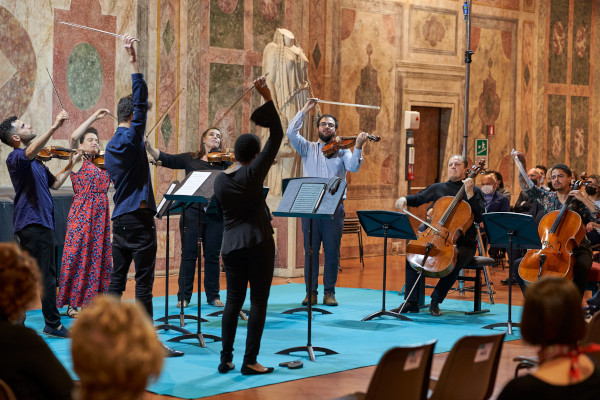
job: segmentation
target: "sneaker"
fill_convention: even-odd
[[[211,301],[207,303],[216,307],[224,307],[224,303],[219,299],[218,298],[212,301]]]
[[[317,294],[313,293],[311,296],[311,303],[312,305],[316,305],[317,303]],[[302,305],[305,306],[309,305],[308,304],[308,294],[302,302]]]
[[[326,293],[324,296],[323,300],[323,304],[329,306],[338,306],[338,302],[336,301],[335,296],[334,294]]]
[[[405,313],[419,313],[419,306],[417,302],[410,301],[406,301],[405,303],[398,308],[398,312]]]
[[[70,334],[70,333],[61,323],[57,328],[53,328],[48,325],[46,325],[43,329],[43,333],[52,336],[63,338],[68,338]]]
[[[189,301],[185,300],[183,302],[183,308],[187,308],[189,305]],[[176,306],[177,308],[181,308],[181,301],[178,301],[177,305]]]

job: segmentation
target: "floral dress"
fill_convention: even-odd
[[[107,292],[112,268],[112,255],[110,239],[110,228],[109,205],[107,193],[110,182],[109,174],[104,170],[99,169],[85,158],[79,171],[71,173],[74,195],[67,222],[67,229],[60,273],[60,287],[57,302],[58,307],[69,305],[73,307],[80,307],[90,302],[97,294]]]

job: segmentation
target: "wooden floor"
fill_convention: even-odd
[[[375,367],[366,367],[358,369],[251,389],[210,397],[216,399],[228,399],[247,400],[251,399],[272,400],[285,398],[302,399],[333,399],[357,391],[366,391]],[[365,258],[365,268],[355,259],[341,261],[342,271],[339,275],[337,287],[352,287],[378,289],[382,289],[382,257]],[[492,398],[496,398],[503,386],[513,377],[515,364],[512,360],[517,355],[531,356],[536,354],[536,349],[525,344],[520,340],[504,343],[494,394]],[[388,260],[387,289],[390,291],[387,296],[387,304],[399,306],[401,299],[396,292],[402,288],[404,281],[404,256],[390,256]],[[496,293],[494,298],[497,303],[508,303],[508,287],[500,285],[500,280],[507,276],[507,270],[500,267],[490,268],[492,280],[495,284]],[[432,375],[437,377],[441,371],[447,353],[434,355]],[[155,278],[154,296],[162,296],[165,292],[165,278]],[[523,298],[517,286],[513,286],[513,304],[522,305]],[[303,283],[303,278],[290,279],[274,278],[274,284],[283,284],[287,282]],[[472,299],[473,294],[468,292],[463,296],[451,292],[447,298]],[[125,298],[133,298],[134,282],[129,280]],[[170,277],[169,293],[176,293],[177,287],[176,279]],[[147,393],[145,399],[170,399],[170,396],[163,396]],[[221,273],[221,288],[225,288],[225,276]],[[490,301],[485,293],[484,301]],[[435,285],[435,279],[430,281]]]

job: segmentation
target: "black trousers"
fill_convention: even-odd
[[[223,221],[215,214],[207,214],[203,212],[200,214],[201,224],[201,234],[203,245],[202,252],[204,260],[204,289],[208,303],[220,298],[219,291],[219,277],[220,271],[219,258],[223,234]],[[182,253],[180,266],[178,300],[185,300],[190,301],[193,291],[193,287],[198,251],[198,224],[199,210],[197,206],[192,206],[185,209],[185,220],[180,219],[180,231],[184,240],[182,247]]]
[[[121,297],[126,286],[127,276],[132,260],[135,267],[135,299],[144,306],[151,318],[153,317],[152,299],[157,243],[154,214],[151,210],[145,209],[138,210],[113,218],[113,236],[112,247],[113,267],[108,292]]]
[[[459,273],[462,268],[470,263],[475,255],[476,249],[474,246],[457,246],[458,251],[456,264],[451,273],[442,278],[439,279],[431,296],[432,302],[438,303],[442,303],[449,291],[457,280]],[[405,299],[406,297],[417,280],[418,274],[416,270],[412,268],[408,262],[406,262],[405,283]],[[407,301],[417,303],[419,297],[420,285],[417,285],[410,296]]]
[[[239,314],[246,296],[248,282],[250,285],[250,299],[251,305],[247,328],[246,346],[243,364],[251,365],[256,363],[265,322],[268,299],[274,270],[275,247],[273,238],[270,237],[254,247],[239,249],[223,255],[227,282],[227,297],[222,322],[222,343],[221,362],[231,362],[233,358],[234,344]]]
[[[52,230],[41,225],[35,224],[27,226],[15,234],[19,240],[21,248],[27,251],[37,262],[41,273],[43,292],[41,300],[42,306],[42,311],[46,325],[55,328],[59,328],[61,321],[61,317],[56,304],[56,270],[54,250],[54,239]]]
[[[592,265],[592,251],[588,245],[581,245],[573,249],[573,255],[575,258],[573,281],[579,290],[582,298],[584,293],[587,282],[587,278]],[[523,294],[524,297],[526,293],[526,284],[519,274],[518,269],[523,258],[520,258],[515,261],[514,266],[515,276]]]

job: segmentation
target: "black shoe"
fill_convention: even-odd
[[[234,369],[235,367],[235,365],[231,362],[221,362],[218,367],[218,371],[221,373],[226,373]]]
[[[504,279],[499,282],[503,285],[509,285],[509,278]],[[510,284],[514,285],[518,285],[518,280],[517,282],[516,278],[512,278],[511,280],[510,278]]]
[[[264,371],[258,371],[251,368],[245,364],[243,364],[241,368],[241,371],[242,375],[258,375],[271,373],[275,370],[274,369],[273,367],[269,367]]]
[[[432,301],[429,308],[429,311],[432,316],[441,316],[442,314],[439,308],[439,303]]]
[[[406,301],[405,303],[398,308],[398,312],[405,313],[419,313],[419,306],[417,302],[410,301]]]
[[[169,347],[162,342],[160,342],[165,352],[165,357],[180,357],[184,355],[184,352],[175,350]]]

